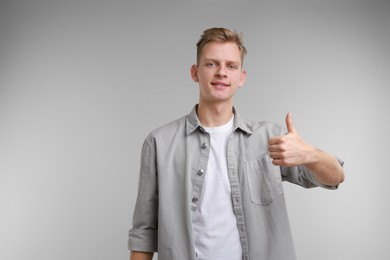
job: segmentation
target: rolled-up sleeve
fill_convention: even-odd
[[[136,203],[133,216],[133,227],[129,230],[128,249],[133,251],[150,252],[157,252],[158,222],[158,194],[156,158],[156,152],[154,143],[152,138],[149,136],[145,141],[142,148],[141,157],[140,173],[139,177],[138,192]]]
[[[314,174],[309,171],[306,167],[302,166],[298,166],[294,167],[281,167],[282,179],[289,182],[299,185],[305,188],[321,187],[324,188],[334,190],[338,188],[338,185],[331,186],[322,184],[315,179]],[[340,165],[343,167],[344,163],[345,162],[336,157]]]

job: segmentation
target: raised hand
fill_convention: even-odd
[[[310,157],[313,147],[305,142],[301,137],[295,128],[293,122],[291,113],[288,113],[285,120],[286,122],[287,131],[286,135],[273,137],[269,141],[269,154],[272,159],[272,164],[279,166],[295,166],[304,164],[310,162]]]

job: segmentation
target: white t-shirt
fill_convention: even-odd
[[[231,195],[231,191],[227,168],[227,142],[233,130],[233,118],[226,124],[221,126],[208,128],[204,129],[210,134],[211,148],[201,196],[197,210],[194,212],[192,221],[195,244],[195,249],[199,260],[242,260],[242,250],[237,226],[237,222],[233,210]]]

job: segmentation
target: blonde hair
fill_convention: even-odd
[[[199,64],[203,49],[206,44],[212,42],[231,42],[236,43],[240,51],[241,55],[241,63],[243,63],[244,57],[247,53],[247,51],[244,45],[243,46],[242,34],[240,34],[235,31],[230,30],[225,28],[209,28],[211,29],[206,29],[201,36],[200,40],[196,43],[197,49],[197,64]]]

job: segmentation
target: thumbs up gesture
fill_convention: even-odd
[[[295,166],[304,164],[309,161],[309,156],[313,147],[305,142],[301,137],[295,128],[293,122],[291,113],[287,113],[286,120],[287,134],[283,136],[278,136],[270,138],[269,143],[269,154],[272,159],[272,164],[279,166]]]
[[[288,131],[288,133],[295,133],[297,132],[293,124],[292,115],[289,111],[289,113],[287,115],[285,120],[287,129]]]

